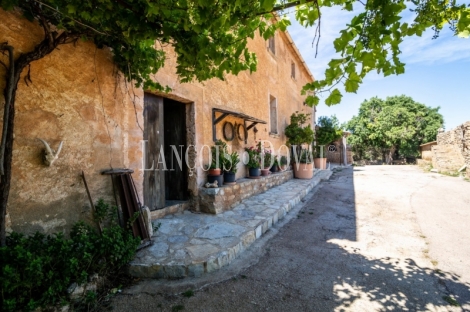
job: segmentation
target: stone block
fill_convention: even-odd
[[[259,225],[256,229],[255,231],[255,235],[256,239],[260,238],[263,233],[262,231],[263,225]]]
[[[219,267],[218,258],[211,258],[207,261],[206,266],[206,271],[209,273],[217,270],[221,267]]]
[[[195,264],[192,264],[188,266],[188,276],[191,277],[201,277],[204,272],[204,263],[199,263]]]
[[[186,269],[187,269],[186,266],[182,265],[166,265],[164,268],[164,274],[166,278],[172,279],[176,279],[183,278],[187,276]]]

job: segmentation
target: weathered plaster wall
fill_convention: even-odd
[[[290,43],[287,36],[283,33],[275,33],[276,54],[268,50],[267,42],[257,35],[249,44],[249,48],[256,53],[258,60],[258,69],[255,73],[243,72],[237,76],[227,75],[224,81],[214,79],[201,83],[179,83],[175,71],[176,59],[174,53],[171,49],[167,50],[168,60],[165,67],[156,75],[156,80],[162,84],[172,87],[172,92],[168,95],[161,95],[185,101],[194,102],[195,121],[196,147],[201,157],[201,150],[204,145],[213,146],[212,131],[212,108],[219,108],[246,114],[267,122],[267,124],[257,124],[256,140],[267,140],[271,142],[276,152],[287,141],[283,131],[289,123],[291,114],[297,111],[314,114],[314,110],[303,104],[306,96],[300,94],[301,88],[308,82],[312,81],[310,74],[306,71]],[[278,105],[278,135],[270,135],[270,96],[276,97]],[[245,147],[249,147],[255,144],[255,136],[252,128],[249,132],[247,144],[235,137],[233,141],[227,143],[234,150],[243,153]],[[228,117],[217,125],[217,137],[223,140],[222,127],[225,120],[234,123],[243,123],[242,119],[232,117]],[[197,184],[192,186],[197,188],[206,182],[206,173],[199,167],[197,171]],[[236,178],[241,178],[246,176],[244,164],[239,164]],[[295,62],[296,74],[296,79],[291,77],[291,62]],[[284,148],[280,154],[286,154],[288,149]],[[198,194],[195,188],[192,193]]]
[[[37,230],[51,232],[68,229],[73,222],[90,216],[90,207],[80,175],[84,170],[94,201],[101,197],[113,202],[111,181],[109,176],[101,176],[99,171],[113,167],[127,167],[137,170],[134,176],[142,199],[141,155],[142,132],[136,124],[136,114],[142,126],[142,108],[143,94],[141,90],[137,90],[136,112],[122,78],[116,74],[109,50],[98,49],[91,42],[78,42],[74,44],[63,45],[46,57],[31,64],[31,82],[28,87],[21,78],[16,98],[16,116],[12,182],[8,210],[12,229],[25,232]],[[16,54],[30,51],[34,45],[42,40],[43,34],[39,26],[28,21],[15,12],[6,12],[0,9],[0,42],[8,41],[15,49]],[[45,139],[55,150],[61,140],[64,144],[59,158],[52,167],[46,167],[42,162],[43,145],[37,138]],[[0,88],[3,93],[5,70],[0,66]],[[0,105],[4,107],[4,100],[1,96]]]
[[[12,229],[25,232],[40,230],[45,232],[66,231],[76,220],[89,218],[91,210],[80,175],[81,171],[85,172],[94,201],[102,197],[113,203],[111,179],[99,174],[103,169],[125,167],[134,169],[139,194],[142,200],[142,131],[135,119],[143,127],[143,91],[126,84],[113,65],[111,51],[96,48],[93,43],[80,41],[75,44],[61,46],[48,56],[31,64],[31,82],[28,87],[21,78],[16,99],[16,119],[12,186],[8,209]],[[224,81],[215,79],[201,83],[180,84],[175,73],[176,59],[172,51],[168,49],[168,60],[165,67],[155,77],[161,84],[170,86],[174,91],[163,96],[187,103],[188,144],[194,144],[198,153],[190,153],[190,161],[198,160],[196,172],[189,179],[189,188],[194,200],[198,195],[198,188],[206,181],[206,174],[200,166],[198,158],[204,145],[212,146],[212,108],[216,107],[243,113],[265,121],[267,125],[258,125],[256,139],[269,140],[276,151],[286,142],[284,130],[289,121],[290,115],[296,111],[314,113],[313,109],[303,105],[305,97],[300,94],[301,87],[312,80],[285,34],[276,33],[276,54],[268,50],[266,41],[258,37],[249,43],[250,49],[256,53],[258,58],[258,70],[254,73],[243,72],[236,76],[228,75]],[[15,49],[16,54],[29,51],[42,40],[43,34],[39,26],[24,19],[16,12],[6,12],[0,9],[0,42],[8,41]],[[46,167],[41,160],[43,147],[38,138],[48,141],[56,149],[60,141],[65,141],[60,157],[52,167]],[[278,135],[270,135],[270,96],[276,97],[278,105]],[[250,130],[247,144],[236,139],[228,144],[242,154],[244,148],[255,144],[254,132]],[[245,177],[245,167],[240,163],[237,178]],[[291,62],[295,62],[296,78],[291,77]],[[222,138],[222,122],[217,127],[217,137]],[[241,123],[241,119],[230,117],[227,121]],[[198,202],[193,200],[190,205],[197,210]],[[0,77],[5,77],[4,68],[0,66]],[[0,89],[4,88],[4,78],[0,78]]]
[[[432,146],[432,151],[433,155],[432,159],[433,167],[441,171],[447,171],[454,172],[460,169],[465,163],[467,166],[466,171],[467,177],[470,177],[470,121],[468,121],[463,124],[450,131],[437,134],[437,145]]]

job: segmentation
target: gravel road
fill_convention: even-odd
[[[227,268],[198,280],[164,281],[141,281],[114,298],[111,305],[114,311],[380,311],[389,310],[412,311],[470,311],[470,183],[459,178],[424,172],[414,166],[368,166],[349,168],[336,172],[329,181],[325,182],[296,209],[291,212],[291,219],[278,224],[259,242]]]

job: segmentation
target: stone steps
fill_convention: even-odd
[[[216,270],[227,265],[281,219],[317,185],[331,176],[331,170],[318,170],[312,180],[302,180],[294,179],[260,194],[247,198],[231,210],[215,215],[203,214],[186,211],[154,221],[154,225],[160,224],[160,228],[153,237],[154,244],[149,247],[138,252],[135,259],[130,263],[129,271],[132,276],[146,278],[163,278],[174,279],[188,277],[197,277]]]

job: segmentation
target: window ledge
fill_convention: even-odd
[[[271,132],[269,132],[269,136],[275,138],[280,138],[280,134]]]

